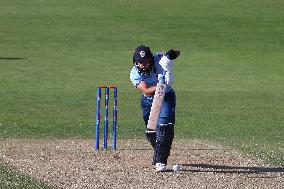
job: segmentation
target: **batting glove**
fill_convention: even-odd
[[[165,55],[171,60],[173,60],[177,58],[180,54],[180,51],[178,50],[170,49]]]

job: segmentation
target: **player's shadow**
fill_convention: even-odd
[[[191,149],[173,149],[176,151],[190,150],[191,151],[217,151],[224,150],[228,150],[228,148],[205,148],[201,149],[193,148]],[[146,147],[144,148],[122,148],[118,150],[123,150],[121,151],[125,150],[140,151],[150,151],[154,149],[150,147],[146,148]]]
[[[151,151],[154,149],[150,147],[148,148],[121,148],[118,150],[123,151]]]
[[[182,171],[197,172],[204,172],[223,173],[236,173],[238,174],[245,173],[253,174],[258,173],[256,174],[263,173],[282,173],[284,172],[284,168],[282,167],[268,168],[270,167],[251,167],[231,166],[221,165],[201,164],[182,164],[180,165],[184,168],[180,170]],[[192,167],[188,169],[186,167]]]
[[[0,57],[0,60],[22,60],[27,58],[13,57]]]

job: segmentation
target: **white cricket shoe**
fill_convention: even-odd
[[[155,168],[156,166],[156,172],[163,172],[167,170],[167,168],[165,164],[161,163],[156,163]]]

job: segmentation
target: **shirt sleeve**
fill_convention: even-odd
[[[136,87],[141,83],[139,82],[143,81],[143,78],[139,75],[138,71],[134,66],[130,73],[130,79],[134,86]]]
[[[162,66],[163,70],[164,70],[171,73],[173,72],[173,61],[168,58],[169,57],[164,56],[160,59],[159,64]]]
[[[164,53],[162,52],[158,52],[160,53],[156,53],[154,56],[154,60],[155,70],[154,72],[157,74],[162,74],[163,73],[163,69],[161,65],[159,63],[161,59],[162,58]]]

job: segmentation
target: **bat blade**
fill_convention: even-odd
[[[159,117],[161,109],[162,104],[164,99],[166,88],[166,84],[164,84],[158,83],[156,89],[153,101],[149,118],[147,126],[148,129],[156,130]]]

